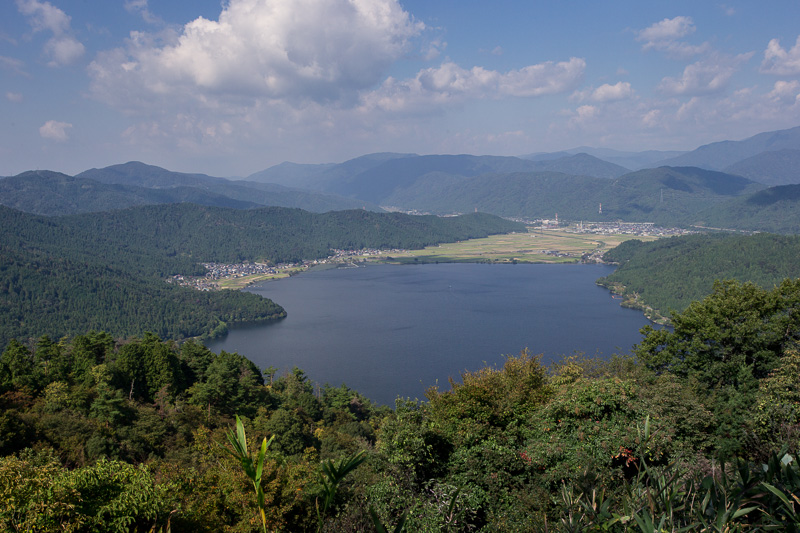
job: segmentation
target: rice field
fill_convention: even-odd
[[[422,262],[495,262],[541,263],[566,263],[579,261],[584,254],[596,252],[602,253],[631,238],[652,239],[627,235],[599,235],[574,233],[561,230],[553,230],[529,228],[528,232],[492,236],[484,238],[432,246],[421,250],[412,250],[381,257],[381,261],[397,263]]]

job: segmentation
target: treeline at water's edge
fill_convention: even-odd
[[[430,389],[423,400],[398,399],[394,409],[377,405],[347,386],[316,386],[301,369],[277,376],[274,368],[261,369],[236,353],[214,353],[195,341],[165,341],[152,333],[123,341],[98,331],[56,341],[46,336],[32,342],[11,341],[0,357],[0,529],[11,531],[665,531],[797,530],[800,524],[800,470],[797,465],[800,417],[800,280],[788,280],[772,290],[734,281],[717,283],[712,294],[673,316],[674,330],[645,329],[631,356],[600,360],[572,357],[546,367],[528,351],[507,359],[503,366],[463,374],[445,389]]]

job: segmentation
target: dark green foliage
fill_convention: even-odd
[[[339,486],[347,475],[354,470],[366,460],[365,452],[362,450],[349,457],[342,457],[339,461],[335,462],[332,460],[323,461],[321,468],[320,483],[322,486],[322,503],[317,502],[318,531],[321,531],[324,523],[324,519],[327,514],[332,508]]]
[[[546,368],[525,351],[502,366],[464,374],[446,390],[430,389],[426,401],[399,400],[394,410],[376,407],[347,386],[317,388],[300,369],[266,380],[254,365],[237,354],[213,354],[196,342],[163,342],[152,334],[117,345],[106,333],[92,333],[56,342],[46,336],[30,343],[12,342],[0,358],[3,370],[0,425],[0,522],[4,528],[41,531],[142,530],[169,525],[177,531],[383,531],[676,531],[797,530],[800,519],[800,474],[796,459],[800,421],[797,407],[800,280],[786,280],[773,290],[731,281],[720,283],[712,295],[675,316],[675,330],[647,330],[636,355],[603,361],[572,357]],[[246,447],[245,426],[273,443],[253,456]],[[237,413],[237,432],[229,435],[230,444],[245,443],[231,456],[220,446]],[[717,461],[717,451],[729,452],[729,459]]]
[[[747,368],[753,379],[764,379],[776,365],[784,349],[796,341],[800,324],[800,280],[786,280],[770,292],[751,283],[741,283],[731,280],[715,283],[712,294],[701,301],[692,303],[685,311],[672,315],[673,331],[665,329],[655,330],[649,326],[644,329],[645,337],[635,349],[635,354],[653,370],[671,372],[684,377],[690,376],[709,386],[725,386],[737,384],[741,368]]]
[[[201,407],[206,407],[231,416],[237,412],[252,416],[260,403],[264,402],[266,395],[263,389],[263,378],[258,368],[250,361],[239,354],[222,351],[219,355],[214,356],[202,374],[202,379],[198,379],[188,392],[190,402]]]
[[[687,224],[694,224],[709,227],[737,230],[771,232],[782,234],[800,234],[800,219],[797,214],[800,210],[800,185],[796,184],[771,187],[754,193],[726,201],[698,212],[691,217],[687,217],[683,222]]]
[[[331,249],[388,248],[412,248],[522,229],[522,225],[479,213],[457,218],[422,217],[354,211],[314,214],[296,209],[274,208],[244,211],[181,204],[132,208],[127,210],[56,218],[33,216],[0,206],[0,347],[14,337],[25,338],[46,334],[53,338],[76,335],[92,329],[108,331],[117,336],[134,336],[150,331],[159,336],[178,339],[224,332],[227,324],[275,319],[284,316],[284,310],[265,298],[239,291],[202,292],[165,283],[165,276],[203,274],[202,262],[270,261],[274,263],[326,257]]]
[[[667,318],[672,311],[682,311],[693,301],[700,300],[712,292],[715,280],[732,279],[751,282],[768,290],[786,278],[800,278],[800,237],[765,234],[747,236],[724,234],[710,234],[668,238],[646,243],[636,240],[626,241],[604,255],[604,260],[621,264],[613,274],[598,280],[599,284],[622,292],[633,306],[653,308]]]
[[[673,315],[673,332],[666,329],[656,330],[649,326],[643,328],[644,338],[634,349],[636,356],[649,368],[657,372],[669,372],[683,378],[692,380],[709,392],[707,404],[716,415],[718,444],[727,451],[740,445],[742,434],[753,407],[760,381],[766,378],[777,367],[784,352],[795,344],[800,336],[800,280],[787,280],[769,292],[753,284],[728,281],[715,284],[713,293],[700,302],[693,302],[684,312]]]
[[[30,337],[37,333],[47,334],[54,338],[78,334],[91,329],[112,331],[119,336],[134,336],[151,330],[160,336],[178,338],[208,334],[222,322],[265,320],[283,316],[284,310],[272,302],[253,294],[233,291],[203,292],[168,284],[150,274],[142,275],[136,271],[147,266],[147,261],[138,262],[131,257],[131,266],[112,269],[100,264],[101,257],[81,262],[46,257],[37,252],[4,252],[0,245],[0,256],[4,262],[0,270],[0,346],[14,337]]]
[[[648,418],[639,432],[641,441],[630,455],[637,474],[619,490],[602,487],[563,485],[555,505],[561,518],[559,531],[638,531],[647,532],[676,531],[797,531],[800,526],[800,469],[792,456],[782,452],[770,453],[766,463],[755,464],[737,459],[713,461],[704,469],[692,469],[676,461],[661,467],[652,465],[643,453],[653,436]]]

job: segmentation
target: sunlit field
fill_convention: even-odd
[[[606,251],[635,236],[630,235],[606,235],[578,234],[560,230],[545,230],[529,228],[527,233],[517,233],[438,245],[419,250],[413,250],[400,254],[393,254],[389,257],[381,256],[382,261],[401,263],[418,262],[512,262],[537,263],[566,263],[578,261],[584,254],[599,251]],[[641,240],[653,240],[653,237],[645,237]]]

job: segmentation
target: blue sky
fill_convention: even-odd
[[[539,1],[411,0],[116,0],[5,0],[0,7],[0,176],[46,168],[72,174],[91,168],[136,160],[180,171],[242,177],[286,160],[303,163],[339,162],[373,151],[516,155],[586,146],[631,150],[688,150],[713,141],[742,139],[760,132],[800,126],[800,1],[743,2]]]

